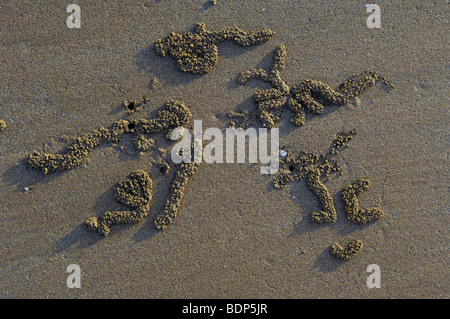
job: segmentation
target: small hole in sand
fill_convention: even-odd
[[[160,168],[160,172],[165,175],[167,173],[168,169],[168,167],[166,166],[161,166]]]
[[[132,130],[133,129],[135,128],[135,124],[133,123],[129,123],[128,125],[128,129]]]
[[[133,110],[135,107],[135,103],[134,102],[130,102],[127,106],[127,107],[129,110]]]

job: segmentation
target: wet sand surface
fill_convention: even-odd
[[[448,298],[449,285],[448,115],[448,4],[444,1],[392,1],[381,5],[381,29],[366,28],[368,14],[360,1],[263,1],[217,1],[215,6],[206,1],[82,1],[81,6],[81,29],[68,29],[65,3],[51,6],[42,1],[3,1],[0,7],[1,48],[0,65],[0,117],[8,126],[0,134],[0,297],[5,298]],[[27,168],[24,161],[33,151],[57,152],[74,138],[122,119],[131,120],[151,117],[170,97],[187,103],[194,119],[203,121],[203,127],[226,128],[228,111],[256,109],[251,97],[256,89],[269,89],[269,85],[253,79],[241,86],[236,81],[237,74],[252,68],[268,69],[277,45],[285,45],[288,53],[281,75],[291,85],[311,78],[336,88],[351,75],[369,69],[385,76],[395,88],[390,91],[380,83],[345,105],[326,107],[322,115],[309,116],[300,128],[289,123],[290,111],[285,112],[278,123],[282,143],[293,151],[324,152],[338,132],[355,130],[358,134],[336,158],[343,172],[325,182],[336,206],[337,222],[318,225],[311,222],[311,213],[320,209],[319,201],[303,181],[294,181],[276,190],[270,176],[260,175],[260,164],[202,164],[188,181],[177,219],[162,231],[155,229],[154,219],[164,208],[175,169],[163,175],[154,159],[156,153],[138,152],[132,145],[132,138],[125,136],[119,143],[97,146],[78,168],[49,174]],[[209,31],[235,26],[245,30],[275,30],[275,35],[262,45],[243,47],[228,40],[218,45],[218,63],[206,74],[196,75],[180,72],[173,58],[159,56],[152,46],[157,39],[190,30],[196,22],[204,22]],[[106,238],[83,227],[84,220],[111,210],[125,210],[114,198],[116,183],[138,169],[148,173],[154,183],[149,215],[137,225],[114,225]],[[370,180],[371,189],[358,196],[361,208],[380,207],[384,218],[366,225],[356,225],[346,218],[341,189],[360,179]],[[359,254],[349,261],[338,260],[328,252],[334,242],[343,246],[356,238],[365,244]],[[68,264],[78,264],[81,269],[81,289],[68,289],[66,284]],[[366,268],[373,263],[381,268],[381,289],[368,289]],[[129,115],[122,100],[140,99],[144,94],[149,100],[145,107]]]

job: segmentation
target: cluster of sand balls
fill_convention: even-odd
[[[247,32],[237,27],[229,27],[215,31],[208,31],[204,23],[198,23],[194,25],[193,32],[186,32],[181,34],[172,32],[168,37],[156,40],[154,47],[157,53],[161,56],[169,55],[176,60],[177,66],[181,71],[196,74],[203,74],[209,72],[218,62],[218,49],[217,44],[227,40],[232,41],[242,46],[247,46],[261,44],[273,37],[274,32],[270,30],[252,31]]]
[[[331,174],[338,173],[343,174],[337,161],[331,159],[331,157],[338,154],[338,150],[346,145],[356,134],[355,130],[350,131],[338,133],[332,143],[329,151],[325,154],[320,154],[301,152],[295,154],[289,150],[284,150],[280,162],[281,167],[277,176],[273,180],[275,188],[284,188],[290,181],[306,179],[307,186],[317,197],[321,206],[321,210],[311,213],[311,221],[316,224],[333,223],[337,220],[337,214],[331,193],[321,179],[328,178]],[[381,209],[377,207],[365,209],[360,209],[358,197],[361,193],[369,189],[371,183],[366,179],[360,179],[343,188],[342,193],[342,198],[347,219],[357,224],[366,224],[377,220],[383,217],[383,213]],[[354,240],[344,248],[335,243],[330,248],[330,253],[340,259],[347,260],[357,255],[362,249],[362,242],[358,240]]]
[[[337,243],[332,244],[330,247],[330,253],[337,258],[343,260],[349,260],[353,258],[360,253],[363,247],[363,242],[357,239],[353,240],[352,240],[344,247],[343,247]]]
[[[280,160],[281,167],[280,174],[274,180],[274,187],[279,188],[286,187],[287,183],[295,179],[300,180],[306,179],[307,187],[318,197],[322,210],[312,213],[311,218],[313,222],[318,224],[335,222],[337,218],[337,214],[335,208],[332,197],[328,189],[321,180],[322,177],[328,177],[334,173],[342,173],[338,162],[330,158],[331,154],[322,155],[322,154],[301,152],[295,154],[289,150],[285,152],[285,156]]]
[[[366,209],[359,209],[359,201],[357,197],[359,195],[370,188],[370,182],[366,179],[360,179],[347,186],[342,191],[342,197],[347,218],[355,224],[366,224],[378,220],[383,217],[383,211],[377,207],[373,207]],[[362,250],[363,244],[361,240],[352,240],[345,247],[341,247],[339,244],[335,243],[330,247],[330,253],[340,260],[348,260],[354,257]]]
[[[152,197],[152,181],[148,174],[142,170],[138,170],[133,172],[127,177],[121,180],[116,187],[116,200],[126,206],[133,210],[117,211],[111,211],[105,212],[101,217],[91,217],[85,221],[86,228],[96,231],[103,236],[107,236],[110,232],[110,227],[115,224],[120,224],[137,223],[149,214],[150,204]]]
[[[287,51],[285,45],[278,45],[274,51],[272,63],[268,71],[261,69],[251,69],[240,73],[237,79],[238,83],[242,85],[251,79],[258,79],[270,84],[272,88],[263,90],[259,90],[254,93],[253,99],[257,106],[257,115],[259,119],[264,126],[273,127],[280,118],[281,113],[287,108],[291,110],[294,114],[290,121],[297,126],[303,126],[306,122],[305,111],[318,115],[323,114],[325,105],[343,105],[345,104],[380,81],[386,84],[388,89],[392,89],[392,85],[383,77],[381,77],[372,71],[354,75],[343,83],[337,90],[332,89],[330,86],[317,80],[307,79],[298,84],[289,87],[287,83],[282,80],[280,72],[285,66]]]
[[[143,139],[143,135],[155,134],[167,130],[167,135],[170,136],[171,131],[177,127],[184,126],[190,122],[192,115],[188,107],[181,101],[170,99],[165,104],[163,108],[159,110],[155,118],[149,119],[142,119],[134,121],[122,120],[116,121],[108,128],[102,127],[79,137],[75,141],[69,145],[61,153],[52,153],[34,152],[28,156],[26,163],[30,168],[43,171],[46,175],[51,172],[69,170],[79,166],[92,150],[103,142],[110,142],[117,143],[124,134],[133,133],[137,135],[138,142],[137,143],[138,147],[146,148],[150,146],[139,142],[145,141],[150,143],[151,141]]]
[[[155,140],[146,136],[167,130],[167,138],[174,128],[186,126],[191,120],[192,115],[188,107],[180,101],[169,98],[153,119],[141,119],[134,121],[121,120],[115,122],[108,128],[102,127],[79,137],[64,150],[59,153],[48,153],[34,152],[28,156],[27,161],[28,168],[40,170],[46,174],[51,172],[68,170],[76,167],[85,159],[94,148],[104,142],[112,142],[117,143],[122,135],[132,133],[136,135],[135,142],[138,149],[142,151],[146,151],[155,144]],[[137,223],[148,214],[152,195],[152,180],[145,171],[137,170],[119,182],[116,188],[116,200],[132,209],[123,211],[109,211],[98,217],[91,217],[85,223],[88,229],[94,230],[105,237],[109,234],[111,224]],[[172,183],[168,200],[164,211],[155,222],[161,228],[171,222],[178,212],[188,178],[195,172],[198,164],[181,164]],[[166,163],[161,168],[161,173],[167,176],[171,167]]]
[[[329,178],[331,174],[342,173],[339,163],[335,160],[331,158],[331,154],[320,154],[300,151],[302,152],[294,153],[288,149],[281,151],[286,153],[286,156],[283,156],[280,161],[280,165],[279,174],[274,178],[273,183],[276,188],[282,188],[286,186],[288,182],[295,179],[300,181],[309,176],[312,171],[317,171],[317,172],[321,178]],[[313,183],[314,177],[309,177],[311,180],[311,186]]]
[[[319,199],[322,210],[318,211],[312,213],[311,218],[313,222],[319,224],[326,223],[335,222],[337,218],[337,213],[333,201],[333,199],[328,189],[320,180],[320,173],[318,169],[312,169],[307,176],[307,184],[309,188]]]
[[[125,120],[115,121],[111,127],[107,128],[102,127],[79,137],[75,141],[69,145],[60,153],[56,153],[34,152],[27,157],[26,164],[32,169],[40,170],[47,174],[51,172],[69,170],[79,166],[94,148],[100,145],[103,141],[113,142],[117,142],[121,136],[132,131],[129,127],[130,122]]]
[[[342,199],[344,203],[347,216],[349,220],[357,224],[365,224],[370,222],[375,221],[383,217],[383,212],[380,208],[376,207],[365,209],[360,209],[359,206],[358,196],[363,192],[370,188],[370,184],[369,180],[365,179],[360,179],[345,187],[342,191]]]
[[[242,86],[251,79],[258,79],[270,84],[272,88],[256,91],[253,95],[253,100],[257,106],[256,116],[263,125],[272,128],[280,118],[283,111],[289,108],[294,114],[289,122],[299,127],[306,123],[305,111],[317,115],[323,114],[325,105],[344,105],[357,96],[372,87],[378,82],[384,83],[389,90],[393,89],[392,85],[384,78],[372,71],[355,74],[343,83],[335,90],[328,85],[317,80],[307,79],[296,85],[290,86],[281,78],[281,70],[285,67],[287,51],[285,45],[280,45],[274,50],[272,63],[268,70],[258,68],[245,71],[239,74],[237,80]],[[306,177],[306,181],[309,188],[318,198],[322,209],[311,214],[312,221],[318,224],[334,222],[337,220],[337,215],[331,194],[320,178],[328,178],[331,173],[342,173],[337,161],[329,160],[331,156],[338,154],[340,149],[346,147],[356,134],[355,129],[347,132],[337,134],[327,154],[323,155],[302,152],[295,156],[291,153],[286,152],[286,156],[282,157],[282,167],[278,176],[274,181],[274,187],[279,188],[285,187],[287,183],[295,179],[293,173],[299,181]],[[359,209],[357,196],[369,187],[369,181],[361,179],[343,189],[342,196],[347,216],[350,221],[360,224],[371,222],[382,217],[383,213],[379,208]],[[330,247],[330,253],[340,259],[347,260],[357,255],[362,249],[362,242],[358,240],[353,240],[344,248],[335,243]],[[249,117],[236,113],[242,118]]]
[[[352,76],[336,89],[316,80],[307,79],[298,84],[290,86],[281,78],[281,72],[285,66],[287,51],[285,45],[278,45],[274,51],[270,70],[252,69],[240,73],[237,79],[242,86],[251,79],[258,79],[271,84],[270,89],[256,91],[252,97],[257,106],[256,116],[264,126],[273,127],[285,109],[291,110],[294,114],[290,121],[297,126],[303,126],[306,121],[305,111],[319,116],[324,113],[324,106],[345,104],[380,81],[386,84],[388,90],[392,89],[392,85],[384,78],[371,71]],[[102,127],[79,137],[62,151],[58,153],[33,152],[27,159],[27,164],[30,168],[40,170],[46,173],[71,169],[81,164],[91,151],[103,142],[118,142],[121,136],[128,133],[136,134],[135,143],[139,151],[147,151],[154,146],[155,140],[147,136],[167,130],[167,138],[175,128],[186,125],[192,120],[192,115],[184,103],[170,98],[154,118],[131,121],[125,120],[116,121],[108,128]],[[168,37],[155,41],[155,51],[161,56],[170,56],[176,60],[177,66],[181,71],[196,74],[208,73],[218,62],[218,44],[224,41],[232,41],[242,46],[250,46],[264,43],[273,37],[274,32],[266,29],[258,31],[245,31],[237,27],[230,27],[214,31],[208,31],[204,23],[197,23],[191,32],[171,33]],[[338,134],[327,154],[304,153],[294,154],[288,151],[283,159],[279,177],[273,181],[276,188],[282,188],[295,179],[301,180],[305,178],[309,188],[318,198],[322,209],[311,214],[312,222],[319,224],[336,222],[337,215],[331,194],[321,179],[326,178],[333,173],[342,173],[337,162],[329,158],[337,154],[356,134],[355,130]],[[136,223],[149,214],[153,187],[151,179],[147,173],[138,169],[119,182],[116,187],[116,200],[131,209],[122,211],[108,211],[98,217],[91,217],[84,222],[87,227],[105,236],[109,234],[113,224]],[[188,180],[197,171],[198,163],[181,163],[178,167],[170,187],[164,210],[156,216],[154,222],[157,229],[165,229],[177,216]],[[358,196],[371,186],[367,179],[360,179],[342,189],[342,198],[348,219],[357,224],[364,224],[380,219],[384,214],[379,208],[359,209]],[[353,240],[343,247],[336,243],[330,246],[330,253],[339,259],[346,260],[353,258],[361,251],[363,244],[360,240]],[[134,100],[124,100],[124,105],[131,114],[147,103],[148,99],[144,97],[142,101]],[[161,166],[161,172],[166,175],[170,170],[170,165]],[[0,131],[6,130],[6,122],[0,119]],[[249,114],[236,114],[248,122]]]
[[[137,170],[119,182],[116,188],[116,200],[128,207],[132,208],[132,210],[118,211],[107,211],[99,217],[91,217],[86,220],[85,224],[88,229],[93,230],[106,237],[110,232],[110,227],[115,224],[122,224],[137,223],[147,216],[150,210],[150,204],[152,197],[152,180],[145,171]],[[199,165],[198,163],[183,163],[179,165],[169,189],[169,196],[165,204],[164,210],[156,216],[154,223],[156,228],[162,230],[166,229],[168,225],[174,221],[178,214],[187,184],[189,179],[196,171]],[[165,169],[169,171],[171,167],[166,164]]]
[[[339,153],[340,149],[347,147],[349,142],[356,136],[356,131],[354,130],[349,130],[351,131],[337,133],[335,138],[332,142],[332,144],[329,152],[331,156],[332,155],[335,155]]]
[[[155,218],[155,224],[156,228],[164,230],[177,217],[181,202],[184,195],[185,189],[189,179],[196,171],[199,165],[200,164],[192,162],[190,163],[182,163],[176,173],[173,181],[169,189],[170,193],[168,198],[165,204],[164,210]]]

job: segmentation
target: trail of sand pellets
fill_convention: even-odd
[[[285,153],[280,160],[280,165],[279,174],[274,178],[273,183],[276,188],[281,188],[286,187],[287,183],[294,180],[301,180],[306,179],[307,187],[318,197],[322,210],[312,213],[311,218],[313,222],[318,224],[335,222],[337,218],[336,212],[332,197],[328,189],[321,180],[322,178],[327,179],[333,174],[343,174],[339,164],[333,157],[338,154],[338,150],[346,147],[348,143],[356,134],[355,130],[338,133],[333,140],[329,149],[325,154],[321,154],[304,152],[300,152],[295,154],[288,149],[281,151]]]
[[[318,224],[325,223],[336,222],[337,216],[332,196],[327,188],[320,180],[320,172],[317,168],[315,169],[311,169],[307,175],[307,184],[309,188],[318,198],[320,202],[322,209],[321,211],[313,212],[311,216],[313,222]]]
[[[248,46],[261,44],[273,37],[274,32],[266,29],[258,31],[245,31],[235,26],[213,31],[208,31],[204,23],[196,23],[193,28],[193,32],[186,32],[181,34],[172,32],[168,37],[156,40],[154,47],[157,53],[161,56],[169,55],[176,60],[177,66],[181,71],[196,74],[203,74],[208,72],[213,69],[218,62],[218,49],[217,44],[226,41],[232,41],[242,46]]]
[[[148,174],[141,170],[137,170],[119,182],[116,188],[116,200],[126,206],[135,209],[131,211],[118,211],[112,212],[108,211],[99,217],[91,217],[85,223],[87,228],[95,231],[104,236],[109,235],[111,225],[116,224],[137,223],[149,214],[152,186],[152,181]],[[200,164],[192,162],[190,163],[182,163],[177,165],[177,170],[169,188],[169,194],[162,212],[156,215],[154,222],[156,228],[160,230],[165,230],[178,216],[181,203],[189,179],[196,171]],[[160,166],[165,170],[160,172],[166,175],[170,167],[166,162],[166,166]]]
[[[332,196],[322,179],[327,180],[333,174],[342,174],[342,171],[337,161],[331,158],[339,154],[340,150],[348,146],[348,144],[356,135],[355,129],[350,131],[337,133],[328,150],[323,154],[310,153],[304,152],[294,153],[285,147],[280,153],[280,168],[278,174],[273,180],[275,188],[285,188],[290,181],[305,179],[308,187],[317,197],[321,206],[321,210],[311,213],[311,221],[316,224],[333,223],[337,220],[337,214]],[[384,215],[380,208],[374,207],[364,210],[359,208],[358,196],[369,188],[371,183],[366,179],[360,179],[342,189],[342,199],[344,203],[345,211],[348,219],[357,224],[363,224],[378,220]],[[351,259],[358,255],[361,250],[363,245],[360,240],[353,240],[344,248],[335,242],[330,248],[330,253],[338,259],[347,260]]]
[[[105,142],[112,142],[117,143],[124,134],[136,134],[135,145],[139,150],[144,151],[153,146],[155,142],[149,135],[166,131],[166,137],[169,138],[173,130],[178,127],[185,126],[190,122],[192,115],[187,106],[182,102],[171,99],[165,103],[163,108],[157,112],[156,117],[151,119],[141,119],[133,121],[122,120],[114,122],[109,128],[100,128],[81,136],[59,153],[49,153],[33,152],[27,159],[27,164],[29,168],[42,171],[46,174],[57,171],[69,170],[79,166],[94,148]],[[149,214],[152,192],[152,181],[148,174],[141,170],[137,170],[119,182],[115,190],[115,197],[117,201],[131,209],[122,211],[108,211],[97,217],[91,217],[85,221],[86,227],[106,237],[110,232],[110,227],[116,224],[137,223]],[[178,168],[170,188],[164,211],[155,218],[155,226],[159,229],[165,229],[174,219],[177,215],[188,179],[196,170],[199,165],[195,163],[177,164]],[[166,163],[161,163],[160,172],[166,176],[172,168]],[[125,106],[129,109],[129,103],[135,103],[135,101],[124,101]]]
[[[365,224],[370,222],[375,221],[383,217],[383,212],[380,208],[376,207],[365,209],[359,209],[359,201],[357,197],[363,192],[370,188],[370,184],[369,180],[365,179],[360,179],[349,185],[342,190],[342,197],[345,207],[346,214],[348,219],[354,223],[359,224]]]
[[[240,120],[240,125],[246,127],[256,119],[264,126],[271,128],[279,121],[282,113],[287,109],[291,110],[294,114],[289,122],[297,126],[303,126],[306,122],[306,112],[319,116],[324,112],[325,106],[334,105],[338,106],[343,105],[370,88],[378,82],[384,83],[389,90],[393,89],[392,85],[383,77],[372,71],[365,71],[358,75],[354,75],[349,79],[345,81],[335,90],[326,84],[316,80],[307,79],[298,84],[290,86],[282,79],[281,72],[285,66],[287,51],[285,45],[280,45],[274,50],[272,63],[268,70],[258,68],[241,72],[237,78],[238,83],[242,85],[252,79],[256,79],[269,83],[272,88],[263,90],[257,90],[253,95],[253,100],[257,106],[256,115],[246,111],[228,113],[229,117]],[[301,180],[305,178],[308,188],[317,196],[322,210],[312,212],[311,217],[312,222],[317,224],[332,223],[338,219],[333,199],[328,189],[321,179],[328,179],[330,174],[335,173],[343,174],[337,162],[331,159],[355,137],[356,133],[353,129],[352,131],[338,133],[327,153],[322,155],[301,152],[295,155],[284,150],[285,154],[281,160],[282,167],[279,171],[279,175],[274,180],[274,186],[278,188],[285,187],[287,183],[296,179]],[[357,196],[369,187],[369,181],[361,179],[345,188],[341,193],[348,219],[357,224],[361,224],[376,220],[382,217],[383,213],[379,208],[359,209]],[[362,248],[362,241],[354,240],[343,249],[337,242],[331,246],[330,253],[339,259],[348,260],[358,255]],[[236,126],[236,121],[230,121],[231,126]]]
[[[108,128],[102,127],[79,137],[71,144],[59,153],[52,153],[34,152],[27,157],[27,165],[32,169],[43,171],[46,174],[57,171],[63,171],[72,169],[80,165],[93,149],[103,143],[117,143],[123,135],[131,133],[136,134],[136,144],[138,149],[147,147],[145,142],[151,141],[145,136],[166,131],[168,137],[175,127],[185,126],[190,122],[192,115],[187,106],[182,102],[170,98],[165,104],[163,108],[159,110],[156,117],[151,119],[141,119],[133,121],[123,120],[116,121]]]
[[[330,253],[337,258],[343,260],[349,260],[353,258],[358,255],[361,251],[363,247],[363,242],[359,240],[356,239],[351,241],[344,247],[343,247],[337,243],[332,244],[330,247]]]
[[[180,164],[169,190],[170,194],[165,204],[164,210],[155,218],[155,224],[156,228],[162,230],[166,229],[169,224],[173,222],[178,215],[182,198],[183,198],[186,186],[189,179],[196,171],[199,165],[198,163],[192,163],[184,163]]]
[[[110,227],[115,224],[120,224],[137,223],[149,214],[150,204],[152,197],[152,181],[148,174],[142,170],[138,170],[133,172],[127,177],[121,180],[116,187],[116,200],[126,206],[133,210],[117,211],[108,211],[99,217],[91,217],[85,221],[85,225],[90,229],[96,231],[103,236],[107,236],[110,232]]]
[[[357,96],[372,87],[378,82],[383,82],[390,91],[394,87],[384,78],[372,71],[365,71],[358,75],[354,75],[343,83],[335,90],[328,85],[319,81],[310,79],[303,80],[300,84],[295,84],[290,86],[281,78],[281,72],[285,65],[287,51],[285,45],[278,45],[274,51],[273,56],[272,63],[268,70],[260,69],[251,69],[240,73],[237,79],[238,83],[243,85],[251,79],[257,79],[269,83],[272,88],[256,91],[253,96],[253,100],[257,105],[257,117],[263,126],[272,127],[278,122],[282,113],[286,109],[291,110],[294,114],[290,122],[297,126],[303,126],[306,122],[306,118],[305,111],[320,116],[324,111],[324,106],[331,105],[344,105]]]
[[[287,52],[285,45],[280,45],[274,51],[272,63],[269,70],[253,69],[240,73],[237,79],[242,86],[251,79],[258,79],[271,84],[270,89],[256,91],[253,95],[253,99],[257,106],[256,118],[265,126],[272,127],[278,122],[282,113],[287,109],[294,113],[291,122],[299,127],[306,122],[306,112],[318,115],[322,114],[326,105],[343,105],[379,82],[383,82],[389,90],[393,88],[386,79],[371,71],[355,75],[335,89],[319,81],[307,79],[298,84],[290,86],[282,79],[281,72],[285,66]],[[167,139],[175,128],[188,125],[192,118],[192,114],[183,102],[170,99],[153,119],[125,120],[117,121],[107,128],[102,127],[79,137],[59,153],[33,152],[27,159],[28,167],[47,173],[72,169],[80,165],[93,149],[103,143],[117,143],[124,134],[135,134],[135,147],[142,152],[154,148],[155,140],[148,136],[165,131]],[[208,31],[203,23],[197,23],[192,31],[181,34],[171,33],[168,37],[155,41],[155,51],[162,56],[168,55],[175,59],[180,70],[194,74],[203,74],[211,70],[218,62],[218,43],[228,40],[243,46],[260,44],[269,40],[275,33],[270,30],[253,31],[247,32],[235,27],[231,27],[215,31]],[[337,221],[337,214],[332,197],[324,182],[331,174],[342,173],[337,160],[331,159],[355,137],[356,133],[354,130],[337,134],[326,154],[305,153],[301,152],[296,154],[284,149],[278,177],[274,179],[274,186],[278,188],[285,187],[289,181],[306,179],[307,186],[318,198],[321,209],[311,214],[311,221],[318,224],[331,223]],[[137,170],[121,180],[115,188],[115,196],[117,201],[130,209],[121,211],[108,211],[97,217],[90,217],[84,222],[88,228],[104,236],[108,236],[114,224],[137,223],[149,214],[152,197],[152,180],[146,172]],[[189,178],[195,173],[198,167],[197,163],[178,164],[163,211],[156,215],[154,222],[156,229],[166,229],[177,217]],[[361,179],[348,186],[341,193],[348,219],[358,224],[366,223],[381,218],[383,214],[378,208],[360,209],[357,197],[371,185],[367,180]],[[339,259],[346,260],[353,258],[361,251],[363,245],[360,240],[353,240],[344,247],[334,243],[330,248],[330,253]],[[133,100],[123,101],[130,115],[149,102],[144,96],[143,101]],[[231,117],[238,117],[248,125],[254,116],[248,112],[231,113]],[[161,168],[161,173],[167,175],[171,167],[166,163]]]

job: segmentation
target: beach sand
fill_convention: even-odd
[[[367,29],[364,1],[339,1],[217,1],[213,6],[206,0],[194,1],[176,0],[102,1],[86,0],[81,3],[81,29],[68,29],[66,4],[49,5],[44,1],[2,1],[0,8],[1,47],[0,66],[0,119],[8,124],[0,136],[0,298],[449,298],[448,155],[449,144],[448,5],[445,1],[392,1],[381,3],[381,29]],[[94,149],[80,166],[71,170],[46,175],[26,167],[25,158],[34,151],[57,152],[72,139],[121,119],[146,118],[172,97],[188,104],[194,120],[203,120],[203,127],[226,127],[228,111],[255,109],[251,98],[255,90],[270,86],[254,79],[242,87],[235,79],[240,72],[253,68],[269,68],[274,48],[282,43],[287,49],[286,65],[281,74],[288,83],[298,83],[305,79],[319,80],[335,88],[353,74],[369,69],[385,76],[395,88],[389,91],[380,83],[342,107],[327,107],[321,116],[311,116],[301,128],[290,124],[287,111],[280,122],[281,143],[295,151],[324,152],[337,132],[356,129],[357,135],[336,158],[344,172],[325,183],[333,198],[338,218],[334,224],[313,225],[310,214],[319,209],[319,202],[304,181],[291,182],[284,189],[275,189],[270,176],[260,175],[260,164],[202,164],[189,180],[177,219],[163,231],[156,230],[153,220],[164,207],[174,170],[162,175],[148,152],[140,156],[126,136],[119,144],[106,144]],[[179,71],[173,58],[157,56],[153,46],[157,39],[190,30],[196,22],[204,22],[209,31],[236,25],[245,30],[275,30],[275,37],[260,45],[243,47],[227,40],[219,45],[219,63],[205,75],[193,75]],[[148,172],[153,181],[153,198],[148,217],[138,224],[114,226],[106,238],[84,228],[84,220],[111,210],[125,209],[113,199],[116,182],[138,169]],[[356,225],[347,219],[339,191],[359,178],[370,180],[371,188],[359,197],[362,208],[380,207],[385,217],[368,225]],[[334,242],[344,245],[354,239],[362,240],[364,247],[356,257],[348,261],[338,260],[328,252]],[[77,263],[81,270],[81,289],[69,289],[66,284],[68,265]],[[366,284],[369,264],[381,266],[381,288],[369,289]],[[121,101],[140,98],[144,95],[150,99],[145,108],[128,115]]]

